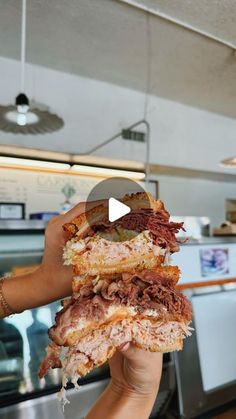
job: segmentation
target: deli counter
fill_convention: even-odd
[[[197,240],[193,240],[181,246],[181,251],[172,257],[172,263],[178,265],[182,272],[180,286],[191,300],[193,311],[193,321],[192,326],[194,330],[191,337],[186,340],[183,351],[174,353],[177,385],[179,417],[184,418],[203,417],[204,413],[215,410],[216,414],[207,417],[215,417],[219,407],[236,400],[236,271],[236,237],[205,237]]]

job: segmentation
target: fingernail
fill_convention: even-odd
[[[127,342],[125,343],[119,347],[120,352],[121,351],[125,351],[129,348],[130,344],[131,343]]]

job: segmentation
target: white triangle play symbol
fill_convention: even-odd
[[[122,203],[114,198],[110,198],[109,200],[108,211],[108,217],[110,222],[113,222],[117,220],[127,214],[131,211],[131,208],[128,206]]]

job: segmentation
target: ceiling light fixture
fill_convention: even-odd
[[[53,132],[63,127],[65,122],[58,116],[49,112],[48,110],[42,110],[36,106],[31,106],[28,98],[25,92],[25,63],[26,41],[26,0],[22,0],[22,14],[21,37],[21,85],[20,83],[21,92],[17,96],[15,100],[15,105],[3,106],[0,105],[0,130],[7,132],[18,134],[43,134]]]
[[[22,168],[30,168],[50,170],[54,170],[59,171],[57,170],[65,171],[70,169],[70,164],[64,163],[55,162],[39,160],[29,159],[10,157],[0,156],[0,165],[1,167]]]
[[[78,174],[86,174],[93,175],[99,177],[118,177],[127,178],[135,180],[141,180],[145,179],[145,173],[143,172],[139,172],[124,170],[105,168],[99,167],[95,167],[83,165],[73,165],[71,168],[71,172],[78,172]]]
[[[115,169],[75,164],[50,161],[39,160],[28,158],[30,159],[16,157],[0,156],[0,168],[35,169],[35,170],[58,171],[68,172],[68,174],[73,174],[94,176],[99,177],[105,178],[114,177],[120,177],[127,178],[139,181],[145,179],[145,173],[143,172],[127,170]]]

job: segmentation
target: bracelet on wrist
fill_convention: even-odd
[[[2,312],[4,317],[10,316],[10,315],[14,314],[14,310],[11,307],[6,300],[4,295],[3,288],[4,283],[7,278],[5,277],[1,278],[0,279],[0,308]]]

